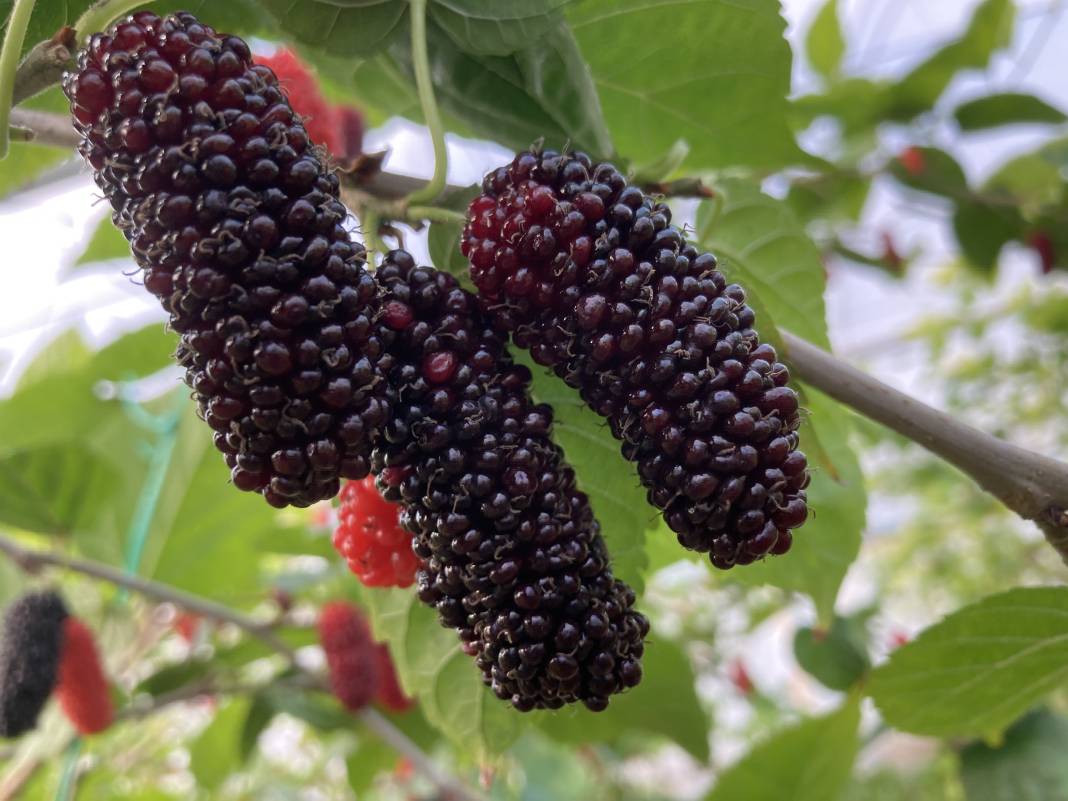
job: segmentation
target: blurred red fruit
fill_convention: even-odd
[[[55,693],[62,710],[78,732],[84,735],[94,734],[107,729],[113,721],[114,713],[110,692],[91,630],[77,618],[68,617],[64,623],[63,644]]]
[[[1049,274],[1054,268],[1056,264],[1056,254],[1053,242],[1049,236],[1045,231],[1036,231],[1031,233],[1028,239],[1028,244],[1036,251],[1039,256],[1043,274]]]
[[[898,160],[907,173],[913,176],[918,176],[924,173],[926,169],[926,163],[925,158],[921,150],[915,147],[908,147],[899,155]]]
[[[378,643],[376,647],[379,672],[379,686],[376,701],[387,710],[394,712],[404,712],[414,706],[415,701],[406,695],[400,685],[388,646],[384,643]]]
[[[328,663],[331,688],[335,695],[348,710],[357,712],[375,699],[380,683],[379,658],[367,621],[356,607],[346,602],[330,602],[322,608],[319,621],[320,640]]]
[[[742,661],[739,659],[734,661],[729,665],[728,672],[728,677],[732,684],[744,695],[748,696],[752,694],[755,688],[747,669]]]

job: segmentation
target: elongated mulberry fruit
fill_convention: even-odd
[[[392,712],[401,713],[411,709],[416,702],[404,693],[399,681],[394,663],[388,645],[384,643],[377,643],[376,648],[376,653],[378,664],[379,684],[375,700],[379,705]]]
[[[322,607],[318,625],[321,644],[327,660],[331,687],[335,695],[348,710],[358,712],[376,698],[380,680],[379,656],[367,621],[355,606],[344,602],[331,602]]]
[[[64,624],[68,617],[67,609],[62,599],[53,591],[26,594],[11,604],[4,616],[3,638],[0,642],[0,737],[17,737],[35,728],[38,717],[55,686],[59,672],[63,641]]]
[[[415,265],[410,254],[393,250],[374,274],[384,293],[378,336],[388,352],[382,367],[397,397],[395,412],[373,454],[373,469],[385,497],[403,503],[402,523],[415,535],[415,553],[426,563],[417,576],[420,600],[436,607],[442,624],[456,629],[495,694],[523,711],[581,701],[594,710],[605,709],[611,695],[639,683],[647,620],[633,609],[635,593],[611,574],[606,547],[586,496],[576,488],[574,475],[551,438],[551,408],[533,403],[529,393],[530,370],[512,363],[499,336],[479,312],[476,299],[447,274]]]
[[[723,569],[789,550],[792,531],[806,520],[807,464],[798,448],[798,396],[787,385],[789,374],[770,345],[760,343],[743,289],[726,281],[714,257],[686,243],[667,206],[629,185],[611,164],[594,165],[586,155],[545,152],[521,152],[512,163],[485,176],[482,194],[470,204],[462,246],[483,306],[498,327],[579,392],[588,405],[607,419],[627,459],[637,462],[639,478],[684,547],[709,553],[712,564]]]
[[[114,710],[109,688],[91,630],[77,618],[69,617],[64,621],[62,654],[55,691],[57,699],[64,713],[78,732],[84,735],[97,733],[109,728],[114,718]]]
[[[338,178],[324,168],[270,68],[252,63],[248,46],[236,37],[218,34],[186,12],[162,18],[150,12],[138,12],[92,38],[63,83],[82,142],[79,148],[114,209],[113,219],[130,242],[148,290],[159,298],[181,340],[176,354],[203,417],[211,427],[238,489],[260,492],[272,506],[305,506],[338,493],[341,479],[366,476],[371,438],[388,417],[388,400],[376,393],[378,345],[370,333],[377,308],[374,282],[364,269],[364,252],[342,225],[348,213],[338,198]]]
[[[333,544],[363,584],[370,587],[409,587],[413,582],[420,563],[412,548],[412,535],[400,525],[400,505],[385,500],[375,485],[372,477],[361,480],[346,482],[341,491],[338,512],[338,525],[333,536]]]

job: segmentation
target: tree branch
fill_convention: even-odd
[[[969,426],[952,416],[929,406],[856,369],[799,337],[783,331],[782,335],[787,351],[784,357],[799,378],[864,415],[909,438],[949,462],[968,475],[983,489],[997,498],[1015,513],[1036,523],[1050,543],[1068,565],[1068,464],[1027,450]]]
[[[18,67],[15,77],[13,97],[13,104],[17,105],[58,83],[63,73],[73,58],[72,53],[76,43],[75,29],[63,26],[51,39],[39,43],[32,48]]]

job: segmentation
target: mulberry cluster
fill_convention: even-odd
[[[4,616],[3,638],[0,642],[0,737],[17,737],[35,728],[40,713],[54,689],[59,671],[62,651],[64,623],[68,618],[68,612],[62,599],[55,592],[41,592],[24,595],[11,604]]]
[[[331,687],[335,695],[347,709],[354,712],[359,711],[374,700],[379,686],[379,657],[368,623],[358,609],[346,602],[332,602],[325,605],[320,612],[319,625],[320,642],[323,648],[328,664]]]
[[[715,566],[725,568],[789,550],[792,530],[806,521],[807,460],[798,449],[798,396],[787,385],[789,373],[769,344],[761,344],[742,287],[727,283],[714,257],[686,243],[667,206],[629,185],[611,164],[594,165],[586,155],[526,152],[484,178],[483,193],[470,204],[462,247],[484,307],[498,327],[578,391],[589,406],[607,419],[627,459],[637,462],[639,478],[684,547],[708,553]]]
[[[403,503],[402,523],[415,535],[415,552],[426,565],[418,574],[419,599],[436,607],[442,624],[458,629],[466,651],[474,656],[488,686],[518,709],[555,708],[580,700],[593,710],[605,709],[612,694],[639,683],[647,619],[632,609],[635,593],[611,574],[605,544],[586,497],[576,489],[574,475],[551,440],[552,409],[533,403],[528,390],[530,370],[511,363],[501,338],[479,312],[476,299],[447,274],[415,265],[410,254],[393,250],[375,273],[384,294],[377,334],[384,346],[383,371],[397,395],[394,413],[373,453],[373,468],[385,498]]]
[[[0,736],[15,737],[35,728],[38,716],[54,691],[64,713],[79,732],[85,735],[97,733],[109,727],[114,719],[114,711],[108,685],[91,631],[83,622],[69,615],[62,598],[53,591],[27,594],[15,601],[5,614],[3,639],[0,643]]]
[[[363,584],[370,587],[408,587],[414,582],[416,572],[420,564],[412,549],[412,535],[400,525],[400,505],[385,500],[374,484],[374,479],[369,477],[360,481],[347,481],[341,491],[338,512],[339,522],[333,536],[334,546]]]
[[[147,289],[159,298],[181,340],[177,353],[203,418],[211,427],[238,489],[260,492],[272,506],[305,506],[338,493],[341,479],[367,476],[371,436],[388,418],[388,401],[376,393],[378,347],[370,332],[377,309],[375,284],[364,268],[364,252],[342,225],[348,213],[338,198],[339,181],[318,159],[307,132],[267,66],[253,64],[248,46],[239,38],[218,34],[186,12],[162,18],[150,12],[139,12],[94,35],[63,83],[82,142],[79,148],[113,207],[113,220],[129,240]]]

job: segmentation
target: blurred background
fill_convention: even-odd
[[[793,57],[791,121],[803,150],[824,160],[818,167],[772,173],[762,179],[765,192],[784,201],[818,247],[826,271],[827,332],[837,354],[891,384],[991,432],[1052,456],[1065,456],[1068,386],[1068,201],[1064,188],[1068,158],[1068,16],[1064,0],[1014,0],[1014,21],[1005,31],[984,23],[973,0],[782,0]],[[946,613],[999,589],[1063,578],[1036,529],[1007,512],[964,477],[916,447],[858,418],[856,442],[868,496],[864,544],[837,597],[838,624],[863,641],[864,658],[879,660]],[[665,563],[649,578],[645,601],[661,632],[687,643],[701,702],[715,722],[707,765],[676,744],[626,748],[611,764],[613,793],[693,799],[704,798],[719,772],[747,751],[754,735],[803,714],[830,710],[841,697],[834,678],[799,664],[797,636],[828,636],[810,600],[722,580],[695,562]],[[166,316],[144,291],[86,171],[58,161],[26,182],[10,160],[0,164],[0,236],[6,261],[0,291],[0,396],[13,393],[29,365],[71,332],[94,349]],[[966,798],[957,749],[942,742],[887,731],[866,705],[864,745],[847,799]],[[304,772],[325,769],[317,796],[294,792],[293,798],[347,798],[329,782],[338,764],[292,717],[276,720],[263,746],[270,782],[292,782]],[[407,120],[370,113],[364,151],[389,150],[384,169],[426,178],[433,153],[425,129]],[[449,183],[465,187],[511,156],[500,144],[449,135]],[[951,52],[926,95],[902,79],[938,53]],[[177,749],[167,758],[178,798],[187,790],[188,753]],[[563,758],[548,743],[530,740],[520,762]],[[695,201],[674,200],[680,219],[700,227]],[[166,372],[145,390],[149,398],[172,385],[178,374]],[[429,253],[423,234],[409,231],[407,246],[423,258]],[[726,170],[702,176],[713,189]],[[255,47],[268,54],[276,45],[262,40]],[[320,524],[329,525],[330,510],[318,510]],[[204,722],[185,720],[192,733]]]

